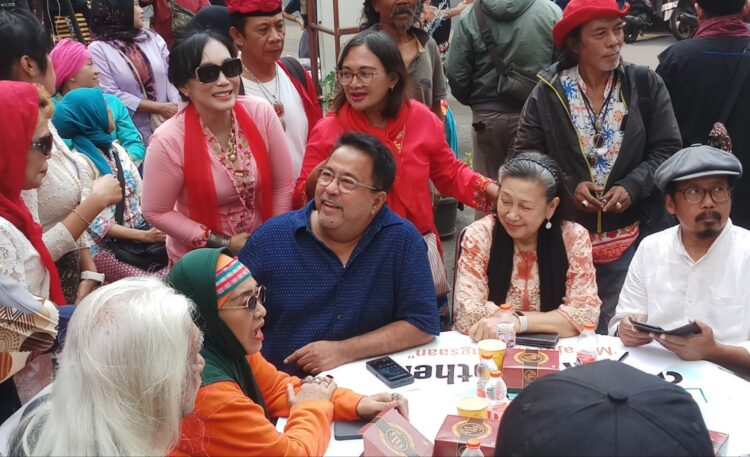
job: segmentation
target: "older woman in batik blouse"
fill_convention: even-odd
[[[508,161],[499,170],[500,191],[496,212],[468,226],[461,243],[462,250],[456,271],[454,315],[454,327],[476,340],[495,337],[500,304],[510,304],[515,312],[515,328],[517,333],[532,332],[557,333],[564,337],[578,334],[586,324],[598,323],[600,301],[598,297],[590,238],[587,230],[566,218],[573,207],[558,164],[548,156],[537,153],[523,153]]]

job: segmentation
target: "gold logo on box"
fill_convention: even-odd
[[[400,425],[388,423],[390,428],[385,431],[379,430],[379,435],[381,442],[385,444],[388,449],[396,455],[401,456],[406,456],[407,451],[414,448],[414,442],[411,436]]]
[[[465,420],[453,424],[451,430],[454,436],[458,438],[464,437],[468,439],[473,438],[482,439],[490,435],[492,428],[483,421],[480,422]]]
[[[547,354],[539,352],[519,352],[514,355],[514,359],[517,363],[522,364],[526,364],[528,363],[540,365],[547,363],[549,361],[549,357]]]

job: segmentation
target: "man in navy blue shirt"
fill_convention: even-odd
[[[240,253],[239,258],[251,271],[255,279],[267,289],[264,304],[268,311],[265,321],[263,355],[279,369],[291,374],[318,373],[358,359],[395,352],[429,342],[439,331],[439,317],[425,243],[421,235],[411,223],[392,212],[386,205],[387,193],[395,178],[396,166],[392,153],[374,137],[360,133],[346,133],[340,138],[328,160],[316,170],[319,174],[314,200],[301,209],[273,218],[256,230]]]

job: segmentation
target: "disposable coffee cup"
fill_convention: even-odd
[[[506,350],[506,346],[503,341],[496,339],[487,339],[479,341],[478,345],[480,356],[487,354],[492,356],[497,367],[502,370],[504,357]]]
[[[457,408],[458,415],[469,418],[486,419],[487,415],[488,402],[485,398],[477,397],[467,397],[458,401]]]

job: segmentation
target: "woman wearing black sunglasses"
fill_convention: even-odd
[[[50,300],[59,306],[66,303],[55,263],[42,238],[42,228],[35,221],[21,197],[22,190],[38,189],[47,172],[51,138],[48,123],[52,108],[49,96],[33,84],[0,80],[0,129],[0,235],[0,275],[7,277],[20,284],[32,295]],[[38,357],[32,362],[37,370],[18,370],[19,361],[22,367],[32,351],[38,349],[35,344],[43,341],[42,335],[34,333],[29,346],[10,361],[7,354],[0,354],[0,379],[6,379],[14,369],[17,373],[14,378],[0,384],[0,402],[3,406],[0,415],[10,412],[43,388],[51,381],[50,357]],[[57,321],[57,310],[53,307],[45,310],[46,316],[23,315],[16,323],[20,326],[32,328],[31,322],[37,323],[43,320]],[[21,396],[15,391],[18,384]]]
[[[167,246],[170,259],[174,262],[196,247],[229,247],[234,253],[239,251],[252,231],[270,217],[290,210],[293,179],[290,156],[282,127],[271,105],[259,99],[238,96],[242,65],[233,46],[224,36],[210,32],[195,34],[176,44],[170,55],[169,78],[189,104],[153,136],[145,161],[143,211],[147,221],[167,234]]]
[[[50,122],[49,129],[52,135],[51,157],[47,164],[48,170],[41,186],[33,192],[22,192],[26,205],[42,226],[44,243],[55,261],[62,283],[67,303],[73,303],[81,300],[102,282],[89,251],[90,241],[83,234],[92,220],[106,207],[121,200],[121,190],[116,178],[108,176],[90,182],[83,178],[81,171],[88,167],[84,159],[69,150]],[[0,12],[0,42],[3,46],[0,56],[0,79],[8,79],[41,85],[50,94],[55,93],[55,74],[49,58],[44,29],[34,16],[22,10],[15,10],[10,12]]]

